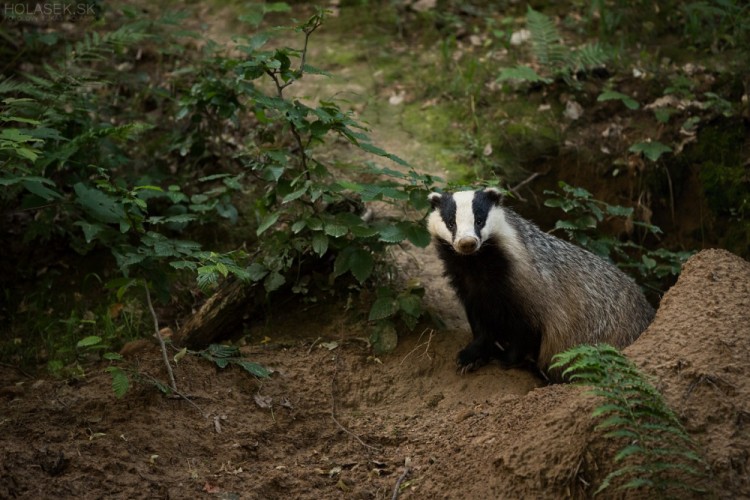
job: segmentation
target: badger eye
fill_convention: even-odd
[[[475,225],[478,226],[483,226],[484,224],[484,218],[478,217],[475,220]]]
[[[453,231],[454,230],[456,226],[455,223],[451,222],[446,223],[446,227],[447,226],[449,230]]]

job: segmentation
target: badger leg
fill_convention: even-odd
[[[481,318],[467,309],[467,313],[473,337],[473,340],[463,349],[458,354],[456,361],[459,371],[463,374],[467,372],[473,371],[484,365],[493,359],[500,359],[505,349],[500,343],[489,331],[482,323]]]
[[[536,360],[539,351],[538,336],[532,330],[522,315],[511,309],[507,309],[483,307],[479,304],[471,303],[467,305],[466,310],[473,336],[473,340],[458,354],[456,362],[461,373],[475,370],[492,360],[496,359],[506,368],[522,366],[528,364],[529,359]]]
[[[459,352],[456,362],[459,370],[462,374],[475,370],[486,364],[493,359],[499,359],[502,350],[495,343],[490,340],[482,339],[475,339]]]

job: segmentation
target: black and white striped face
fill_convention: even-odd
[[[462,191],[454,193],[430,193],[429,198],[433,207],[433,211],[428,218],[428,230],[433,237],[451,244],[457,253],[468,255],[477,251],[481,246],[504,221],[501,206],[501,193],[496,189],[490,188],[480,191]]]

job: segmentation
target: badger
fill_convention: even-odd
[[[543,374],[554,381],[562,381],[559,371],[549,372],[552,356],[580,344],[608,343],[621,349],[633,342],[653,319],[654,311],[637,284],[616,267],[590,252],[542,231],[534,224],[503,205],[501,192],[493,187],[484,190],[432,193],[428,196],[433,209],[427,218],[427,226],[444,268],[445,274],[466,312],[473,339],[458,355],[456,362],[461,372],[471,371],[494,359],[507,368],[534,363]]]

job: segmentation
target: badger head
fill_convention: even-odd
[[[469,255],[477,252],[480,248],[493,234],[493,227],[502,222],[503,218],[501,206],[502,195],[499,190],[492,188],[487,188],[479,191],[461,191],[453,193],[440,193],[434,192],[429,195],[433,210],[428,219],[428,230],[435,239],[442,241],[451,245],[456,252],[463,255]]]

